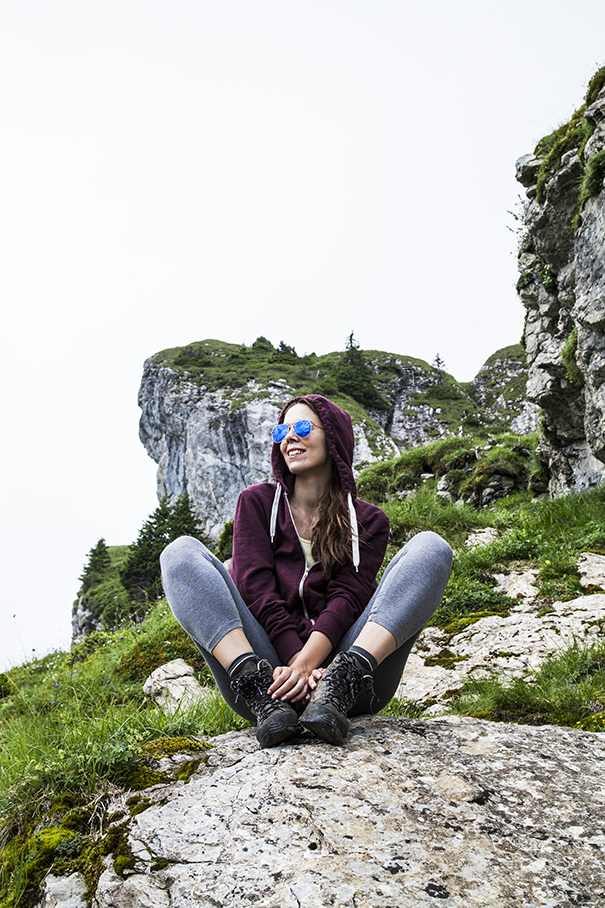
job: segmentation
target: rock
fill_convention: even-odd
[[[468,678],[498,672],[505,677],[523,677],[537,669],[546,657],[576,642],[597,641],[599,632],[599,623],[605,619],[605,594],[596,593],[565,602],[556,602],[545,612],[529,597],[520,599],[507,616],[495,615],[482,618],[452,635],[440,628],[429,627],[421,634],[410,656],[396,696],[427,705],[429,714],[440,715],[446,710],[453,691],[461,688]]]
[[[204,698],[209,692],[209,688],[203,688],[194,677],[194,669],[183,660],[179,658],[165,664],[154,670],[144,683],[143,688],[145,694],[155,700],[160,708],[171,715],[180,709],[186,709],[194,705]]]
[[[597,586],[605,589],[605,556],[594,553],[582,553],[579,560],[578,567],[581,585],[585,587]]]
[[[532,600],[536,597],[538,592],[534,584],[539,572],[536,568],[524,571],[510,571],[506,573],[498,573],[494,574],[496,582],[495,587],[496,590],[514,599],[521,599]]]
[[[88,903],[85,897],[87,886],[82,876],[78,872],[66,877],[59,877],[49,874],[44,880],[42,900],[38,908],[87,908]]]
[[[531,154],[527,154],[516,160],[516,179],[524,186],[529,188],[535,184],[537,180],[541,159]]]
[[[602,191],[585,202],[579,228],[574,227],[574,219],[579,210],[579,194],[583,176],[595,155],[605,147],[605,90],[601,92],[585,115],[596,126],[579,157],[579,143],[563,154],[559,165],[546,181],[539,201],[534,186],[540,160],[527,155],[517,162],[517,179],[526,187],[530,186],[525,221],[527,232],[519,257],[519,295],[528,312],[524,336],[528,363],[527,397],[543,411],[542,432],[537,454],[550,476],[549,493],[559,495],[593,487],[605,480],[605,308],[603,304],[605,289],[605,195]]]
[[[466,543],[469,548],[479,547],[488,545],[495,541],[499,536],[498,532],[495,528],[490,527],[471,532],[467,538]]]
[[[99,880],[93,908],[216,906],[274,908],[285,906],[359,908],[415,908],[436,903],[464,908],[514,908],[518,905],[567,906],[598,903],[605,895],[602,764],[605,757],[605,739],[597,734],[550,727],[523,727],[455,717],[428,721],[363,717],[354,720],[346,745],[339,748],[306,738],[271,750],[259,750],[252,729],[215,738],[210,760],[189,781],[146,791],[152,805],[129,821],[129,845],[135,858],[135,871],[124,880],[115,874],[111,861]]]
[[[95,613],[84,604],[83,597],[80,596],[74,603],[72,611],[72,644],[77,643],[93,632],[102,630],[103,626],[102,616]]]

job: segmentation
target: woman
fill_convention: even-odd
[[[375,579],[384,557],[389,533],[388,519],[382,510],[357,498],[352,466],[354,438],[350,415],[323,396],[296,397],[285,406],[273,434],[272,467],[276,482],[256,484],[241,492],[236,509],[231,573],[197,540],[185,536],[170,544],[161,555],[163,585],[173,613],[203,654],[227,703],[240,715],[257,723],[257,738],[262,748],[282,743],[306,728],[332,744],[343,744],[349,727],[348,716],[380,711],[394,695],[414,641],[438,605],[451,572],[452,550],[437,534],[426,532],[414,536],[389,564],[377,589]]]

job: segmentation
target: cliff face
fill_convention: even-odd
[[[276,424],[283,403],[297,394],[310,392],[309,378],[325,384],[315,388],[339,402],[352,414],[356,439],[355,464],[358,468],[397,454],[401,448],[425,444],[442,436],[458,434],[461,426],[502,431],[508,429],[520,433],[535,429],[535,414],[525,395],[526,366],[523,352],[520,347],[507,348],[489,359],[473,383],[464,386],[422,361],[371,350],[362,354],[384,402],[384,409],[367,409],[329,388],[341,354],[330,354],[307,363],[301,358],[285,359],[278,372],[284,377],[266,377],[276,358],[269,351],[267,360],[248,360],[240,347],[207,341],[175,351],[165,351],[146,361],[139,396],[141,441],[158,465],[157,482],[158,497],[188,493],[208,535],[216,540],[226,520],[233,517],[237,496],[245,486],[270,479],[271,428]],[[237,365],[242,378],[230,371]]]
[[[605,172],[605,92],[605,71],[599,71],[589,89],[587,105],[579,109],[570,122],[537,145],[536,155],[526,155],[517,161],[517,179],[526,187],[528,202],[525,218],[526,234],[519,256],[521,276],[517,288],[527,312],[525,339],[529,369],[527,396],[543,410],[542,434],[538,452],[550,474],[550,494],[557,495],[594,486],[605,479],[605,197],[602,191]]]

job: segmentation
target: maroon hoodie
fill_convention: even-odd
[[[240,593],[253,614],[264,628],[284,665],[303,647],[312,630],[320,631],[329,638],[334,648],[363,611],[376,588],[376,575],[383,561],[389,534],[388,519],[382,510],[357,498],[352,465],[354,437],[350,415],[321,395],[306,395],[322,421],[328,447],[339,474],[353,524],[356,517],[359,527],[359,545],[353,536],[353,562],[342,568],[326,581],[320,563],[307,570],[304,551],[291,515],[287,498],[294,488],[294,479],[283,458],[278,443],[272,446],[272,467],[276,483],[261,483],[249,487],[240,494],[235,514],[233,559],[230,572]],[[296,397],[285,405],[280,418],[282,423],[287,408],[306,398]]]

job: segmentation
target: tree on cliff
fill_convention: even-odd
[[[381,410],[388,409],[388,405],[376,388],[374,382],[375,374],[365,361],[362,353],[352,331],[347,339],[344,358],[339,361],[333,376],[333,381],[338,390],[348,395],[367,408]]]
[[[111,566],[111,561],[106,543],[104,538],[100,538],[96,544],[88,554],[88,560],[79,579],[82,583],[82,587],[79,594],[82,595],[92,586],[99,582],[107,571]]]
[[[186,493],[182,493],[173,504],[168,496],[163,497],[158,507],[143,524],[135,543],[131,545],[129,553],[120,574],[122,584],[136,601],[143,603],[163,595],[160,573],[159,556],[166,545],[180,536],[187,535],[202,539],[200,521],[192,510],[190,498]]]

